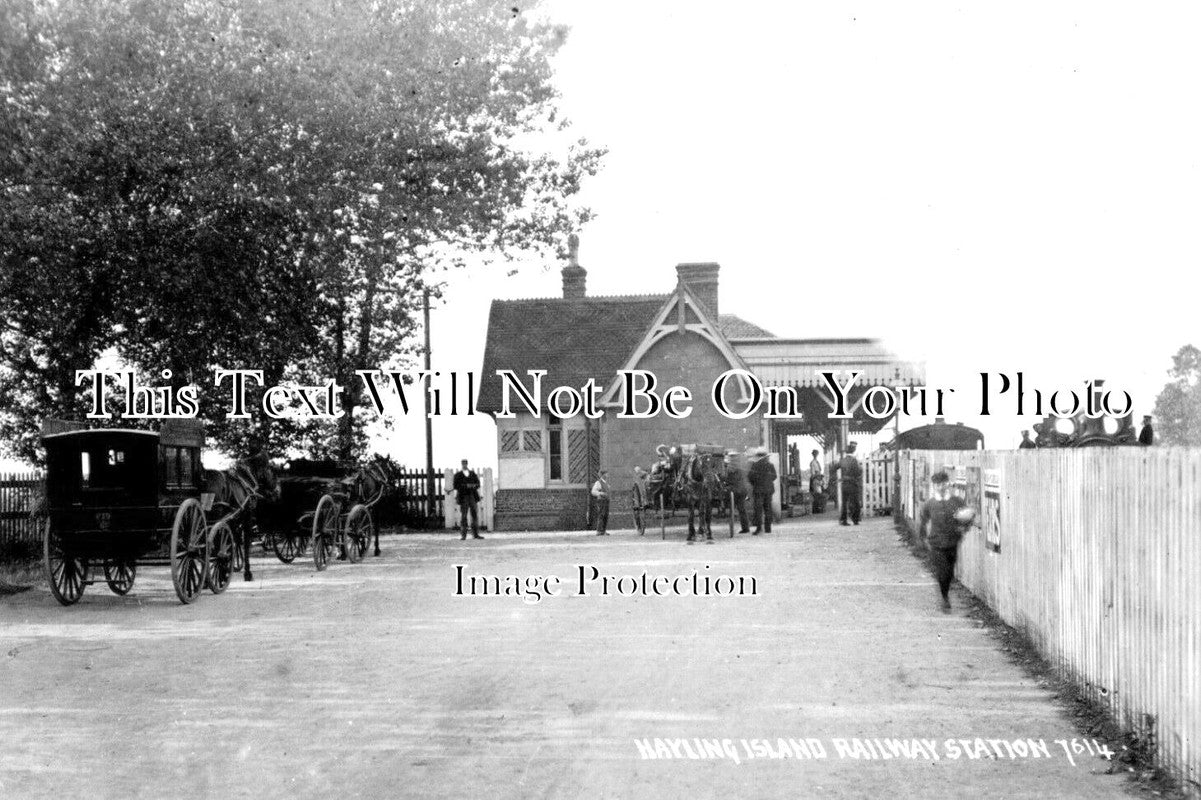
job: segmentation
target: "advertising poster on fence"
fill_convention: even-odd
[[[998,469],[984,469],[984,483],[982,517],[982,523],[988,548],[995,553],[999,553],[1001,549],[1001,511],[1002,471]]]

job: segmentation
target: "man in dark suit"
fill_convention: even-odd
[[[461,470],[455,473],[453,481],[453,491],[455,492],[460,514],[461,539],[465,540],[467,536],[467,517],[470,513],[472,534],[475,539],[483,539],[479,532],[477,505],[480,499],[480,481],[476,473],[468,467],[468,462],[465,458],[461,463]]]
[[[754,526],[753,536],[762,533],[771,533],[772,515],[772,499],[778,474],[768,458],[767,449],[759,447],[750,452],[752,463],[748,471],[748,479],[752,490]]]
[[[840,524],[846,526],[852,523],[856,525],[860,524],[862,499],[862,468],[855,456],[856,443],[852,442],[847,445],[847,451],[837,468],[839,472],[842,490],[842,506],[840,516]]]
[[[1152,424],[1152,418],[1149,414],[1143,417],[1143,425],[1138,438],[1139,445],[1144,446],[1151,446],[1154,442],[1154,436]]]

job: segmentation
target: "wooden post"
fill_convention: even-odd
[[[430,415],[428,382],[431,378],[427,377],[427,390],[424,394],[425,400],[424,406],[426,410],[425,426],[426,448],[426,490],[427,506],[426,513],[428,518],[434,518],[437,514],[433,460],[432,427],[432,419]],[[431,349],[429,289],[425,288],[423,292],[423,312],[425,345],[424,362],[425,369],[428,376],[431,370]]]

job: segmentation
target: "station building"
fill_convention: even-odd
[[[579,265],[574,250],[562,273],[563,297],[492,301],[477,409],[494,416],[497,426],[498,475],[494,525],[497,530],[579,529],[588,526],[590,489],[600,469],[607,469],[613,492],[611,525],[629,524],[625,490],[632,484],[634,465],[650,468],[658,445],[713,445],[739,451],[761,445],[778,455],[781,475],[794,466],[788,463],[788,436],[813,436],[831,456],[842,449],[849,433],[876,432],[888,422],[864,415],[859,401],[871,385],[918,386],[924,381],[924,365],[899,361],[875,339],[784,339],[739,316],[721,313],[718,263],[678,264],[674,291],[655,295],[588,296],[585,269]],[[511,418],[498,418],[504,398],[497,370],[511,370],[528,388],[530,370],[545,370],[543,394],[560,384],[580,389],[591,377],[601,389],[602,418],[593,420],[579,414],[562,420],[544,410],[535,416],[510,396]],[[796,389],[797,414],[787,419],[765,419],[763,409],[741,420],[721,415],[710,396],[718,376],[731,369],[747,370],[760,386],[787,386]],[[617,371],[646,370],[656,375],[658,393],[674,385],[690,389],[692,413],[682,420],[661,413],[649,419],[618,418],[615,411],[623,399]],[[845,377],[850,369],[861,373],[849,395],[855,415],[845,425],[828,419],[832,397],[819,373],[829,370]],[[745,408],[751,382],[731,380],[724,391],[729,409]]]

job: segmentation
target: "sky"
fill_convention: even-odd
[[[947,419],[981,428],[990,447],[1011,447],[1039,419],[1002,405],[979,417],[979,372],[1024,374],[1030,388],[1080,390],[1093,377],[1132,395],[1136,417],[1151,412],[1175,353],[1185,343],[1201,344],[1196,271],[1201,260],[1201,5],[1181,3],[708,2],[704,0],[548,0],[542,12],[571,29],[555,65],[562,107],[578,133],[609,149],[601,173],[587,182],[581,198],[597,215],[579,234],[589,294],[667,293],[674,287],[677,262],[718,261],[722,307],[784,337],[879,337],[901,357],[925,361],[928,385],[957,389]],[[537,263],[452,274],[430,323],[436,370],[480,371],[489,305],[493,299],[561,296],[560,263]],[[476,466],[495,466],[495,426],[488,417],[435,419],[435,462],[442,467],[466,457]],[[400,419],[376,447],[413,466],[424,463],[424,422],[417,413]],[[902,428],[933,421],[907,418]]]
[[[677,262],[719,261],[721,307],[785,337],[879,337],[901,356],[925,361],[928,385],[955,388],[946,417],[982,429],[989,446],[1011,448],[1038,419],[1004,402],[980,418],[979,372],[1024,374],[1028,391],[1082,390],[1087,379],[1104,378],[1107,388],[1131,393],[1136,416],[1151,412],[1175,353],[1185,343],[1201,344],[1196,271],[1201,262],[1201,47],[1201,7],[1180,4],[1038,3],[717,3],[649,0],[590,3],[550,2],[545,12],[572,29],[556,63],[562,106],[580,134],[610,150],[601,173],[586,184],[582,199],[598,216],[579,233],[589,295],[670,292]],[[525,264],[513,277],[476,271],[453,277],[431,323],[434,365],[441,370],[480,371],[490,300],[561,296],[561,264]],[[495,465],[495,429],[489,418],[442,418],[434,422],[436,463]],[[424,461],[422,420],[404,418],[386,446],[407,464]]]

